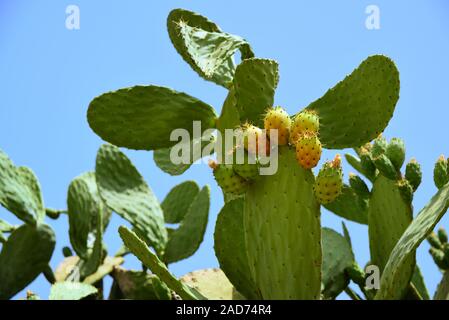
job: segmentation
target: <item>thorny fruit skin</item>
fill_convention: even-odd
[[[243,138],[244,148],[250,153],[254,155],[261,156],[269,155],[270,149],[270,143],[266,135],[263,130],[249,123],[245,123],[242,127]],[[264,148],[259,151],[259,147]]]
[[[209,166],[213,169],[213,173],[218,185],[221,187],[224,192],[236,195],[240,195],[245,193],[248,187],[248,183],[245,179],[234,172],[232,165],[218,164],[214,161],[210,161]]]
[[[312,132],[318,135],[319,129],[319,119],[318,115],[314,112],[310,111],[303,111],[295,116],[293,120],[291,125],[290,136],[290,142],[293,146],[300,136],[306,132]]]
[[[255,155],[247,153],[244,149],[243,152],[243,159],[239,159],[244,161],[240,164],[237,160],[237,156],[234,156],[233,168],[235,172],[236,173],[240,176],[249,181],[252,181],[256,179],[259,175],[259,163]],[[235,154],[237,154],[237,150],[236,149]]]
[[[338,154],[333,161],[325,163],[319,172],[316,178],[314,186],[314,192],[317,199],[319,203],[324,204],[330,203],[334,201],[341,193],[342,188],[343,184],[343,175],[341,167],[341,159]]]
[[[264,118],[264,127],[268,136],[270,136],[270,130],[278,130],[278,138],[277,142],[269,140],[273,144],[283,145],[287,145],[289,140],[291,124],[292,122],[287,112],[283,108],[278,106],[279,107],[269,108],[267,111]]]
[[[322,146],[316,134],[311,132],[306,132],[300,136],[296,143],[296,158],[298,163],[305,169],[310,169],[316,167],[321,157],[322,151]]]

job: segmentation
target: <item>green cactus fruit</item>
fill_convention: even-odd
[[[269,141],[273,144],[284,145],[288,144],[290,132],[291,124],[291,119],[288,114],[282,107],[278,106],[279,107],[270,108],[267,110],[264,118],[264,127],[268,136],[270,135],[270,130],[278,130],[278,141]]]
[[[213,173],[218,185],[222,188],[224,192],[236,195],[242,194],[246,192],[248,186],[248,182],[242,177],[235,173],[232,165],[218,164],[214,161],[210,161],[209,166],[213,169]]]
[[[266,134],[264,134],[263,130],[249,123],[245,123],[242,127],[243,137],[244,146],[247,151],[255,155],[268,155],[270,148],[270,144]],[[259,147],[264,148],[259,151]]]
[[[411,203],[413,199],[413,188],[409,181],[405,179],[400,179],[402,180],[398,181],[398,187],[401,195],[403,199],[406,203]]]
[[[427,240],[431,246],[437,249],[441,249],[442,248],[442,244],[439,238],[435,232],[432,232],[428,235]]]
[[[259,175],[259,163],[255,155],[248,153],[244,150],[242,150],[243,159],[237,159],[239,153],[236,149],[235,154],[236,161],[234,161],[233,168],[235,172],[240,176],[247,180],[251,181],[256,179]],[[238,163],[243,162],[244,163]]]
[[[381,155],[386,153],[388,147],[388,143],[384,137],[380,136],[373,141],[372,149],[371,147],[371,153],[373,158],[376,158]]]
[[[440,189],[449,182],[448,162],[442,154],[437,161],[434,168],[434,180],[435,186],[439,189]]]
[[[364,174],[370,181],[374,182],[377,172],[376,173],[377,170],[371,156],[370,151],[363,149],[360,155],[360,160],[361,168]]]
[[[396,180],[398,177],[398,172],[390,160],[385,154],[382,154],[373,160],[376,167],[382,175],[391,180]]]
[[[299,165],[306,169],[310,169],[316,167],[321,157],[322,151],[322,146],[320,141],[315,133],[306,131],[296,140],[296,158]]]
[[[356,194],[362,197],[368,197],[370,196],[370,192],[368,187],[364,181],[357,175],[351,173],[349,176],[349,183],[351,187],[352,187]]]
[[[330,203],[334,201],[340,194],[343,186],[343,175],[341,167],[341,159],[339,155],[337,155],[333,161],[325,163],[319,172],[314,185],[314,192],[317,199],[319,203],[324,204]]]
[[[73,256],[73,254],[72,250],[68,247],[63,247],[62,252],[64,257],[66,258],[72,256]]]
[[[319,118],[317,113],[313,111],[305,110],[296,115],[293,120],[291,127],[290,134],[290,143],[294,145],[300,136],[307,131],[311,132],[318,133],[319,127]]]
[[[441,269],[445,270],[449,268],[449,264],[447,264],[447,261],[446,261],[444,252],[442,250],[431,247],[429,250],[430,255],[432,256],[433,260],[437,266]]]
[[[438,229],[438,239],[439,239],[441,243],[448,243],[448,235],[445,229],[441,227],[441,228]]]
[[[390,160],[393,164],[397,170],[400,170],[405,160],[405,145],[403,140],[398,138],[392,138],[386,149],[386,155]]]
[[[449,268],[449,245],[448,243],[444,243],[443,246],[442,250],[444,254],[444,262],[447,267],[448,270]]]
[[[414,191],[416,191],[421,183],[422,179],[422,175],[421,168],[419,164],[415,159],[411,159],[409,163],[406,166],[405,174],[405,178],[409,181],[412,186]]]

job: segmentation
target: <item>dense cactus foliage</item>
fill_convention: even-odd
[[[0,299],[10,299],[42,272],[52,284],[50,299],[103,298],[102,279],[110,275],[114,280],[109,299],[334,299],[344,291],[353,299],[431,299],[416,259],[416,249],[427,238],[431,245],[430,254],[444,276],[434,299],[449,299],[449,248],[447,235],[443,229],[432,231],[449,207],[449,163],[442,155],[435,164],[434,179],[438,191],[424,208],[414,215],[413,197],[421,182],[423,174],[417,161],[412,159],[403,168],[406,157],[405,144],[399,137],[387,141],[382,135],[394,113],[400,90],[399,72],[391,59],[382,55],[369,56],[345,78],[321,97],[293,115],[274,105],[274,95],[280,78],[278,62],[256,56],[247,40],[224,32],[214,23],[201,15],[177,8],[168,15],[167,24],[169,36],[178,53],[201,77],[225,88],[229,92],[219,113],[208,104],[185,93],[154,85],[125,88],[103,94],[93,99],[88,108],[87,119],[92,130],[108,143],[99,148],[94,171],[77,176],[68,187],[67,210],[46,209],[37,179],[30,169],[15,166],[4,153],[0,153],[0,203],[25,223],[15,227],[0,219]],[[195,271],[179,279],[169,271],[168,265],[193,255],[203,239],[209,212],[209,187],[199,188],[195,182],[188,181],[174,187],[161,204],[133,164],[117,147],[153,151],[155,162],[161,170],[171,175],[180,175],[203,156],[217,155],[209,164],[218,186],[222,189],[225,202],[215,224],[214,249],[220,268]],[[349,233],[343,222],[343,233],[321,226],[322,207],[347,220],[368,226],[370,261],[363,269],[355,259]],[[48,266],[55,244],[55,235],[44,217],[57,218],[62,214],[68,214],[71,248],[64,248],[65,259],[54,273]],[[175,129],[185,129],[190,135],[190,141],[184,142],[190,149],[214,146],[199,155],[189,155],[187,162],[175,163],[170,156],[177,144],[169,136]],[[132,227],[120,227],[118,232],[125,246],[113,256],[109,256],[102,237],[114,212]],[[340,155],[317,168],[317,176],[312,170],[320,161],[323,149],[354,149],[355,154],[345,154],[345,159],[358,173],[343,173]],[[120,267],[127,253],[133,253],[143,264],[143,270],[126,270]],[[230,145],[213,134],[214,130],[223,136],[229,128],[240,133]],[[266,159],[277,160],[277,169],[270,174],[261,174],[268,167]],[[243,155],[241,163],[227,162],[225,158],[235,159],[239,153]],[[379,271],[379,278],[371,283],[373,267]],[[242,60],[236,64],[234,56],[239,50]],[[200,132],[195,132],[194,123],[201,123]],[[167,223],[180,225],[174,231]],[[30,293],[28,299],[37,298]]]

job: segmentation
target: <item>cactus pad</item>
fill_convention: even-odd
[[[279,151],[277,173],[271,176],[261,176],[257,182],[250,187],[245,197],[244,220],[245,237],[247,246],[248,258],[251,274],[259,288],[263,299],[318,299],[320,295],[321,277],[321,234],[319,206],[313,194],[314,177],[310,170],[305,170],[297,165],[294,151],[285,146],[280,146]]]
[[[374,139],[384,130],[392,116],[399,97],[399,73],[393,61],[384,56],[376,55],[368,58],[355,70],[322,97],[309,105],[306,110],[316,111],[320,119],[320,139],[325,147],[331,149],[340,149],[360,146]]]
[[[263,115],[266,109],[273,106],[275,90],[279,81],[278,66],[277,62],[271,60],[255,58],[251,58],[243,61],[238,66],[235,73],[234,80],[235,95],[237,104],[236,105],[240,115],[241,122],[249,121],[259,127],[263,127]]]
[[[167,240],[167,235],[164,223],[163,213],[158,201],[150,188],[128,158],[116,147],[111,145],[103,145],[98,152],[96,162],[96,179],[99,191],[102,198],[109,208],[131,223],[133,226],[146,241],[158,251],[163,251]]]
[[[20,219],[27,223],[34,224],[43,220],[45,216],[45,211],[39,183],[36,177],[32,171],[25,167],[16,167],[6,154],[0,150],[0,204],[8,210],[16,215]]]
[[[222,269],[228,278],[238,291],[244,295],[248,299],[260,299],[260,295],[252,277],[250,271],[248,260],[243,221],[244,200],[241,198],[227,202],[218,215],[215,228],[214,239],[214,245],[215,253]]]
[[[431,232],[447,210],[449,206],[449,185],[446,185],[437,192],[437,193],[424,208],[420,211],[416,217],[408,227],[403,234],[392,251],[384,270],[381,280],[381,287],[375,299],[398,299],[404,294],[413,271],[410,267],[410,262],[414,260],[415,252],[417,248],[421,243]]]
[[[201,121],[202,131],[215,127],[216,116],[212,107],[205,103],[184,93],[177,92],[169,88],[156,86],[137,86],[103,94],[91,101],[87,115],[90,128],[104,140],[117,146],[140,150],[151,150],[165,148],[175,145],[178,141],[170,141],[170,134],[175,129],[186,129],[192,137],[193,130],[192,121]]]
[[[52,256],[55,245],[55,235],[52,229],[46,224],[41,224],[35,227],[30,225],[24,224],[11,233],[6,243],[4,244],[0,253],[0,300],[12,298],[16,294],[23,289],[47,268],[49,262]]]

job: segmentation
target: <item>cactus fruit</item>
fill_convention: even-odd
[[[398,181],[398,187],[401,195],[403,199],[406,203],[411,203],[413,199],[413,193],[414,191],[412,186],[409,181],[405,179],[400,179],[402,180]]]
[[[305,132],[297,139],[296,146],[296,158],[298,163],[305,169],[310,169],[315,167],[318,163],[321,157],[322,147],[320,142],[316,134],[312,132]]]
[[[268,136],[270,135],[270,130],[278,130],[278,138],[277,145],[284,145],[288,144],[290,132],[291,123],[291,119],[286,111],[282,107],[278,106],[279,107],[270,108],[267,110],[264,119],[264,127]],[[276,144],[276,141],[269,141],[273,144]]]
[[[390,160],[393,164],[397,170],[400,170],[404,162],[405,158],[405,145],[403,140],[398,138],[392,138],[386,149],[386,155]]]
[[[314,185],[314,192],[317,199],[319,203],[324,204],[330,203],[334,201],[340,194],[343,186],[343,176],[341,166],[341,160],[340,155],[336,155],[335,159],[333,161],[325,163],[319,172]]]
[[[388,147],[388,143],[385,138],[380,135],[380,136],[376,138],[373,142],[372,148],[371,149],[371,153],[373,158],[376,158],[381,155],[386,153]]]
[[[362,197],[369,197],[370,193],[370,192],[367,185],[366,184],[358,175],[351,173],[349,176],[349,183],[352,188],[355,192],[358,195]]]
[[[294,145],[300,136],[306,132],[306,131],[311,132],[318,134],[319,128],[319,118],[316,112],[307,110],[301,112],[294,117],[291,127],[290,134],[290,143]]]
[[[240,176],[247,180],[251,181],[256,179],[259,175],[259,164],[254,154],[247,153],[245,150],[243,153],[244,157],[243,159],[243,163],[235,162],[234,161],[233,167],[234,171]]]
[[[442,250],[431,247],[429,250],[429,252],[433,259],[435,263],[439,268],[444,270],[449,268],[449,265],[446,260],[444,252]]]
[[[435,165],[434,170],[434,180],[435,186],[439,189],[440,189],[449,182],[448,162],[442,154],[438,159]]]
[[[218,164],[214,161],[210,161],[209,166],[213,169],[213,173],[218,185],[222,188],[224,192],[236,195],[242,194],[246,192],[248,185],[248,183],[245,179],[234,172],[232,165]]]
[[[447,243],[448,241],[448,235],[445,229],[443,228],[439,228],[438,231],[437,236],[438,234],[438,239],[439,239],[441,243]]]
[[[441,249],[442,248],[442,244],[439,238],[435,232],[431,232],[428,236],[427,239],[430,245],[435,248],[437,249]]]
[[[396,180],[398,177],[398,172],[388,157],[384,154],[380,154],[379,156],[374,159],[373,160],[376,167],[382,175],[386,177],[391,180]]]
[[[245,149],[250,153],[257,155],[269,155],[270,145],[268,138],[260,128],[246,122],[242,127],[243,137],[243,141]],[[265,153],[263,154],[262,150],[259,150],[259,146],[265,149]]]
[[[406,165],[405,178],[409,181],[412,186],[414,191],[416,191],[421,183],[422,179],[422,175],[421,168],[419,164],[415,159],[411,159],[409,163]]]

